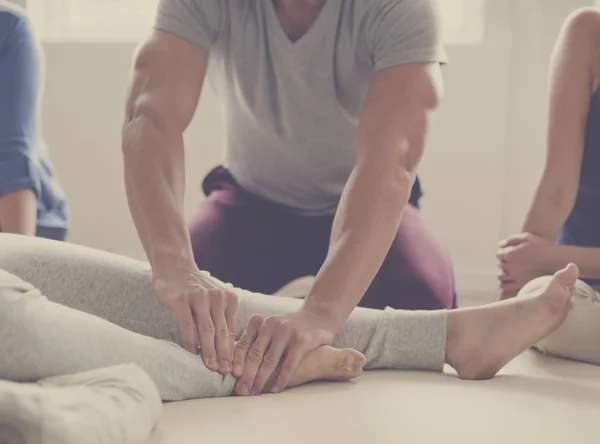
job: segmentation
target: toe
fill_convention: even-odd
[[[565,268],[559,271],[555,275],[556,279],[561,285],[570,289],[574,286],[579,276],[579,270],[576,265],[571,263]]]

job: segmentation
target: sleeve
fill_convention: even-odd
[[[155,29],[168,32],[174,34],[183,39],[200,47],[208,52],[218,40],[220,35],[224,18],[224,11],[222,5],[221,0],[160,0],[155,25]]]
[[[38,139],[37,131],[38,103],[41,88],[40,61],[40,53],[27,17],[0,13],[0,25],[6,32],[0,51],[0,197],[17,190],[31,188],[39,195],[40,179],[34,158],[35,145]]]
[[[369,23],[367,27],[367,43],[376,71],[395,66],[414,63],[447,63],[446,54],[442,44],[441,14],[437,0],[379,0],[373,2]]]

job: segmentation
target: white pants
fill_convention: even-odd
[[[583,281],[578,280],[575,287],[575,293],[573,299],[573,309],[563,324],[553,333],[538,343],[536,347],[540,352],[547,355],[600,365],[600,293]],[[524,286],[523,293],[535,287],[547,285],[551,277],[541,277]]]

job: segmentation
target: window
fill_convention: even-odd
[[[145,35],[152,25],[159,0],[26,0],[30,15],[42,39],[49,40],[88,41],[137,41]],[[438,0],[441,7],[444,27],[443,32],[447,44],[478,44],[483,40],[484,20],[483,0]]]

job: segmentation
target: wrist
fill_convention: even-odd
[[[166,278],[170,275],[174,274],[179,275],[186,272],[193,274],[198,273],[198,268],[193,258],[187,256],[163,254],[154,256],[150,262],[153,274],[156,277],[161,277]]]
[[[307,299],[299,312],[300,314],[308,316],[314,319],[325,329],[332,332],[336,332],[340,329],[344,322],[346,317],[340,314],[343,311],[331,304],[315,302],[313,302]]]
[[[543,274],[547,275],[552,274],[559,270],[563,268],[568,264],[567,253],[565,246],[553,243],[548,246],[547,250],[542,256]]]

